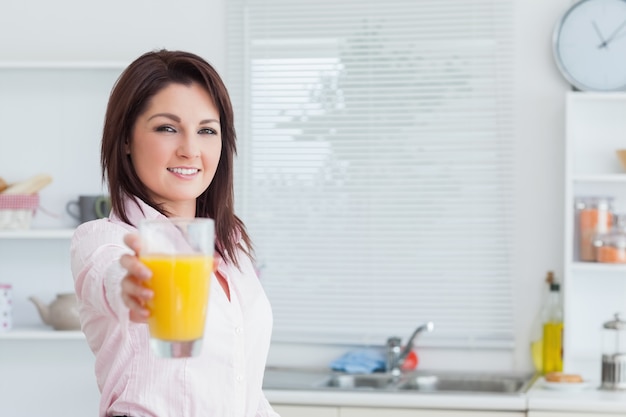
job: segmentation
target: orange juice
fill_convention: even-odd
[[[151,336],[157,339],[169,341],[190,341],[200,339],[203,334],[213,262],[213,258],[202,254],[190,255],[167,255],[152,254],[141,257],[141,261],[152,271],[152,277],[146,282],[146,286],[154,291],[154,296],[147,306],[150,312],[148,323]]]

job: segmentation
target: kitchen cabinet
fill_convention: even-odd
[[[579,373],[586,369],[584,377],[599,380],[601,367],[601,331],[603,322],[611,319],[616,312],[626,312],[626,304],[623,296],[626,292],[626,265],[581,261],[581,252],[578,242],[578,226],[575,200],[580,197],[607,196],[614,198],[616,213],[626,213],[626,170],[620,164],[615,150],[626,148],[626,93],[604,93],[570,92],[566,94],[565,131],[564,260],[563,285],[564,309],[564,370]]]
[[[283,417],[394,417],[526,417],[525,411],[494,411],[472,410],[445,410],[406,408],[368,407],[344,407],[274,404],[272,408]],[[543,417],[562,417],[559,415],[552,416],[540,416]]]
[[[526,413],[521,411],[517,412],[471,410],[444,410],[422,409],[383,408],[361,407],[341,407],[339,417],[431,417],[525,417]]]
[[[336,407],[323,406],[285,405],[277,404],[272,406],[276,412],[280,414],[281,417],[339,417],[339,409]]]

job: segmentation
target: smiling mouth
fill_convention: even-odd
[[[178,174],[183,175],[192,175],[197,173],[201,170],[193,168],[192,168],[167,168],[168,171]]]

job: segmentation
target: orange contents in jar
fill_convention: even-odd
[[[596,261],[596,249],[594,243],[597,235],[601,233],[605,233],[612,227],[612,216],[609,210],[609,204],[595,204],[584,207],[580,212],[579,217],[580,243],[579,248],[579,259],[583,261]]]
[[[618,248],[611,246],[599,246],[596,250],[597,261],[603,263],[626,263],[626,248]]]

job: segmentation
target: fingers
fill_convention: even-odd
[[[140,252],[141,243],[139,235],[131,233],[130,233],[124,236],[124,243],[132,250],[138,255]]]
[[[140,322],[145,322],[149,316],[150,313],[146,306],[148,301],[152,299],[153,295],[153,292],[142,284],[142,280],[136,278],[136,277],[128,273],[121,283],[121,289],[122,299],[124,303],[129,309],[129,314],[131,321]]]
[[[146,307],[147,303],[153,296],[153,291],[145,287],[144,282],[151,277],[151,271],[141,262],[137,256],[140,251],[140,240],[138,235],[134,234],[129,234],[124,237],[124,242],[130,249],[134,251],[135,255],[127,254],[123,255],[120,260],[120,264],[128,272],[121,283],[121,293],[123,302],[129,309],[129,317],[131,321],[138,322],[145,322],[149,316],[149,311]]]
[[[129,315],[129,320],[136,323],[146,323],[148,318],[141,314],[139,314],[134,310],[130,310]]]
[[[120,262],[121,266],[128,271],[129,274],[133,276],[140,281],[144,281],[151,277],[151,271],[139,260],[137,256],[126,254],[121,256]]]

